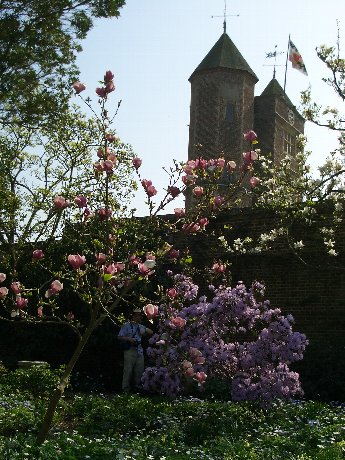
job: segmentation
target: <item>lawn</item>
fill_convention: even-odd
[[[331,404],[313,401],[276,402],[269,408],[261,408],[251,403],[239,403],[211,398],[203,399],[188,397],[172,399],[134,395],[95,394],[77,393],[69,391],[61,401],[49,438],[41,447],[35,447],[35,436],[47,402],[47,397],[56,376],[46,369],[27,371],[18,371],[0,374],[0,458],[5,460],[24,459],[62,459],[66,460],[81,459],[106,460],[123,459],[177,459],[244,459],[335,460],[345,458],[345,408],[340,404]]]

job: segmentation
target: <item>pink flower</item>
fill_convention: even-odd
[[[123,271],[125,267],[125,264],[120,262],[116,262],[118,263],[114,263],[107,266],[105,270],[105,273],[113,275],[117,274],[119,272]]]
[[[233,161],[228,161],[227,166],[227,168],[229,172],[233,172],[236,168],[237,166],[235,162]]]
[[[19,282],[13,282],[10,287],[13,293],[17,295],[21,293],[21,289],[20,284]]]
[[[223,205],[225,200],[226,199],[222,196],[218,196],[220,195],[213,197],[213,203],[214,207],[219,207]]]
[[[105,135],[105,139],[110,143],[111,143],[115,142],[117,138],[116,137],[116,136],[110,133],[108,133]]]
[[[26,307],[28,302],[28,299],[23,298],[19,296],[16,299],[16,306],[18,309],[22,309]]]
[[[193,195],[198,198],[202,196],[203,192],[203,188],[204,187],[198,186],[193,189]]]
[[[138,266],[138,268],[140,275],[145,276],[147,276],[155,272],[153,271],[143,263],[139,263]]]
[[[87,198],[85,196],[79,195],[75,197],[74,201],[76,205],[80,208],[83,208],[87,206]]]
[[[152,185],[152,181],[150,180],[143,179],[141,182],[143,187],[146,192],[149,198],[157,194],[157,192],[156,188]]]
[[[141,159],[137,157],[135,157],[132,161],[132,163],[136,170],[138,170],[142,164],[142,159]]]
[[[200,383],[201,383],[205,382],[207,378],[207,374],[204,372],[196,372],[195,377],[196,380]]]
[[[100,208],[97,212],[99,219],[103,221],[104,220],[105,220],[112,215],[112,211],[109,209],[104,208]]]
[[[51,284],[49,289],[45,292],[45,297],[48,298],[57,294],[63,289],[63,283],[62,283],[58,280],[54,280]]]
[[[147,304],[147,305],[143,307],[143,311],[146,316],[148,320],[150,320],[154,318],[158,315],[158,306],[151,304]]]
[[[6,274],[2,273],[0,273],[0,283],[4,282],[6,279]]]
[[[37,315],[40,317],[44,316],[43,315],[43,307],[38,307],[37,311]]]
[[[74,89],[76,94],[79,94],[86,89],[86,86],[82,83],[78,81],[72,84],[73,89]]]
[[[189,352],[190,356],[194,359],[200,356],[202,356],[202,353],[198,349],[194,347],[190,347]]]
[[[254,161],[257,160],[258,156],[256,152],[255,151],[251,151],[249,152],[245,152],[243,153],[243,157],[245,164],[250,164]]]
[[[198,176],[192,175],[186,175],[181,177],[182,182],[186,185],[191,185],[195,184],[197,177]]]
[[[67,320],[69,321],[73,321],[75,318],[75,316],[73,312],[69,312],[66,316]]]
[[[261,183],[260,179],[254,176],[252,176],[249,181],[251,186],[254,187]]]
[[[180,251],[176,249],[173,248],[168,251],[167,256],[172,259],[177,259],[179,256],[180,255]]]
[[[175,208],[174,211],[175,215],[179,218],[184,217],[185,215],[185,209],[183,208]]]
[[[60,210],[67,208],[70,204],[69,200],[66,200],[64,197],[60,196],[56,196],[53,200],[53,202],[55,209]]]
[[[103,167],[103,170],[107,172],[112,170],[114,167],[114,162],[108,159],[106,160],[102,163]]]
[[[195,364],[204,364],[205,362],[205,358],[203,356],[199,356],[195,358],[194,361]]]
[[[192,368],[192,363],[190,361],[184,360],[182,363],[182,368],[185,370],[189,368]]]
[[[209,224],[209,220],[205,217],[203,219],[202,217],[199,221],[200,228],[203,229]]]
[[[135,265],[137,265],[143,261],[135,254],[134,254],[132,255],[131,255],[129,259],[130,263],[130,264]]]
[[[195,370],[192,368],[194,367],[191,367],[187,368],[184,372],[185,376],[189,377],[193,377],[195,374]]]
[[[220,274],[220,273],[224,273],[226,269],[226,265],[219,263],[214,263],[212,267],[212,269],[215,273]]]
[[[103,253],[99,253],[97,256],[96,254],[97,264],[102,265],[106,262],[106,255]]]
[[[85,256],[82,256],[78,254],[74,255],[69,255],[68,258],[68,262],[72,267],[73,269],[78,270],[80,267],[86,263],[86,259]]]
[[[167,289],[167,296],[172,299],[173,299],[177,296],[177,292],[176,289],[172,288],[168,288],[170,289]]]
[[[107,94],[106,91],[107,90],[103,87],[99,87],[97,88],[96,89],[96,94],[101,98],[105,98]]]
[[[114,81],[110,81],[106,84],[105,88],[105,92],[108,93],[113,92],[115,90],[115,86],[113,82]]]
[[[257,134],[253,131],[251,130],[243,134],[244,140],[251,142],[255,141],[257,138]]]
[[[183,171],[188,175],[192,175],[195,168],[195,165],[194,165],[187,164],[183,166]]]
[[[5,287],[1,287],[0,290],[0,300],[6,299],[5,298],[8,294],[8,289]]]
[[[216,160],[216,164],[219,168],[223,168],[225,164],[225,159],[223,158],[219,158]]]
[[[108,70],[108,72],[107,70],[104,76],[104,84],[106,84],[113,80],[114,78],[114,73],[113,75],[112,71]]]
[[[179,329],[183,329],[184,328],[186,324],[186,320],[184,318],[178,317],[176,317],[171,319],[171,324],[175,327]]]
[[[37,249],[33,251],[32,256],[33,260],[40,260],[44,258],[44,254],[42,250],[38,249]]]
[[[200,225],[193,222],[191,223],[187,223],[182,226],[182,231],[186,233],[197,233],[200,229]]]
[[[168,193],[174,198],[180,194],[181,192],[179,188],[175,186],[169,186],[168,189]]]

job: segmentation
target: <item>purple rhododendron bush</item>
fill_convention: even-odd
[[[229,382],[231,397],[234,401],[249,400],[257,400],[267,405],[275,399],[286,399],[303,394],[297,373],[290,371],[289,364],[302,359],[305,348],[308,342],[305,335],[292,330],[293,319],[292,315],[284,316],[279,308],[270,308],[270,302],[264,299],[265,288],[262,283],[254,282],[249,290],[241,281],[233,288],[221,285],[217,288],[209,286],[210,295],[197,298],[198,288],[189,277],[178,274],[172,276],[175,286],[167,290],[167,301],[154,309],[152,305],[146,307],[149,318],[155,316],[158,322],[157,332],[151,339],[147,353],[154,365],[146,369],[143,378],[144,388],[150,391],[172,396],[185,392],[196,384],[202,389],[208,378],[217,377]]]

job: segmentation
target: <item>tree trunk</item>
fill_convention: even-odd
[[[37,444],[40,445],[46,440],[50,427],[51,427],[56,408],[63,393],[68,383],[70,375],[75,365],[79,358],[81,353],[85,346],[90,336],[94,330],[97,324],[95,321],[91,321],[84,334],[81,338],[56,388],[53,392],[50,398],[49,404],[47,409],[39,432],[37,438]]]

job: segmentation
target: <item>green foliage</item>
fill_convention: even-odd
[[[135,396],[110,396],[70,395],[64,401],[55,420],[52,435],[40,448],[35,445],[33,434],[37,424],[36,412],[41,413],[41,400],[26,400],[20,393],[4,394],[0,391],[0,457],[13,459],[36,458],[42,460],[59,459],[63,460],[88,458],[99,460],[121,458],[145,460],[149,459],[158,460],[164,459],[263,460],[271,459],[288,460],[341,460],[345,450],[345,437],[344,428],[345,416],[343,408],[331,406],[323,403],[305,402],[274,404],[268,412],[250,404],[237,404],[225,402],[184,399],[171,400],[160,398],[149,399]]]
[[[52,122],[66,109],[71,91],[70,86],[79,73],[75,64],[77,53],[81,51],[80,41],[85,38],[92,26],[95,18],[109,18],[118,16],[120,8],[125,4],[125,0],[89,0],[81,2],[77,0],[5,0],[0,3],[0,71],[1,75],[0,94],[1,121],[5,124],[15,121],[22,125],[40,125]]]

